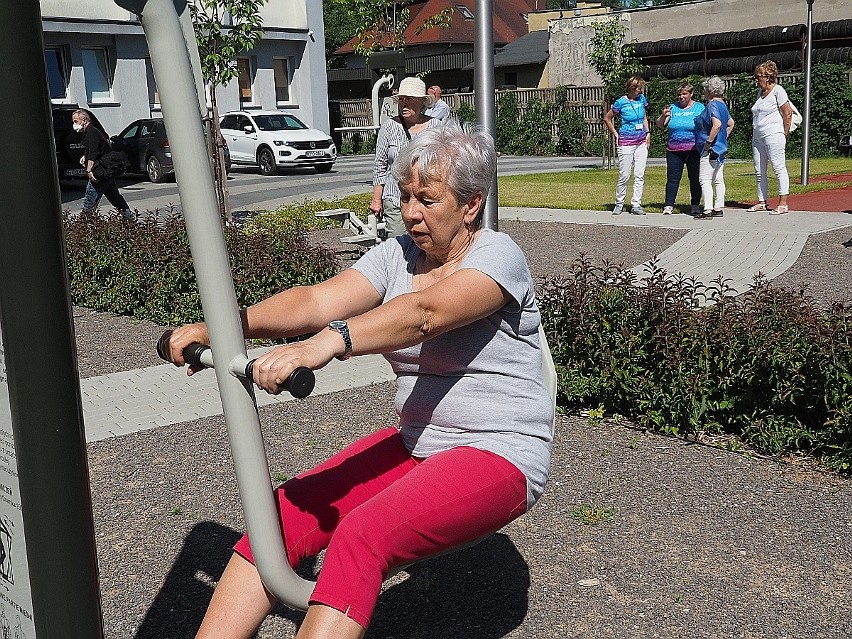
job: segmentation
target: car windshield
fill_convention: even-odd
[[[271,115],[255,115],[254,119],[259,129],[265,131],[303,130],[309,128],[295,117],[288,114],[273,114]]]

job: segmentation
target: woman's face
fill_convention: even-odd
[[[626,94],[629,100],[633,100],[637,99],[644,91],[644,85],[634,85],[628,90]]]
[[[759,87],[763,90],[767,89],[771,83],[769,75],[762,70],[757,70],[754,76],[756,82]]]
[[[686,89],[679,89],[677,96],[678,103],[681,108],[688,106],[691,101],[693,96],[693,92]]]
[[[425,98],[406,96],[398,96],[398,106],[400,117],[406,120],[414,120],[419,116],[426,102]]]
[[[459,203],[445,179],[432,181],[428,186],[420,182],[419,170],[414,166],[414,180],[405,184],[400,183],[402,219],[410,236],[418,247],[428,255],[439,258],[446,257],[462,246],[469,235],[469,227],[476,218],[482,204],[481,194],[476,196],[470,203]]]

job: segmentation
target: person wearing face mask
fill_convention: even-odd
[[[402,150],[407,146],[413,137],[430,127],[440,125],[441,121],[425,114],[426,108],[434,105],[435,97],[427,92],[425,84],[420,78],[408,77],[401,81],[398,91],[393,97],[398,106],[398,115],[387,119],[379,131],[377,138],[373,177],[373,193],[369,210],[385,221],[385,227],[388,237],[404,235],[406,231],[401,215],[399,187],[392,174],[393,163]]]
[[[112,206],[121,213],[122,217],[127,220],[134,220],[134,215],[125,199],[120,193],[114,179],[110,177],[97,179],[93,174],[94,164],[110,151],[109,143],[103,133],[96,127],[91,125],[91,120],[87,111],[80,109],[72,114],[73,129],[83,134],[82,144],[85,151],[80,163],[86,168],[86,174],[88,179],[83,204],[83,214],[93,214],[101,198],[105,196]]]

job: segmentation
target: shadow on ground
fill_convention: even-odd
[[[469,639],[496,639],[504,636],[522,624],[527,613],[530,576],[527,564],[507,535],[495,533],[474,547],[416,564],[400,576],[381,596],[367,637],[465,637]],[[162,587],[138,627],[135,639],[182,639],[193,634],[200,624],[214,588],[232,554],[231,548],[241,535],[232,529],[212,522],[201,522],[190,531]],[[304,614],[278,605],[272,615],[285,618],[298,625]],[[309,579],[314,568],[310,563],[299,570],[301,575]]]

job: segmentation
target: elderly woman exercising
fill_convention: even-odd
[[[451,125],[426,129],[406,146],[394,163],[393,173],[400,186],[402,217],[408,232],[373,248],[353,266],[321,284],[289,289],[250,307],[241,314],[246,337],[283,337],[314,333],[308,340],[277,347],[256,360],[253,374],[256,385],[274,394],[297,366],[320,369],[333,359],[382,352],[396,372],[398,426],[379,430],[276,489],[285,545],[291,566],[326,549],[323,565],[298,639],[363,637],[385,578],[392,569],[478,539],[522,515],[542,494],[549,470],[553,405],[541,373],[543,352],[538,335],[540,320],[532,279],[522,251],[507,235],[480,227],[483,208],[497,165],[493,141],[488,134]],[[250,540],[245,537],[237,544],[197,635],[201,638],[249,638],[275,604],[253,565]],[[169,358],[177,365],[185,364],[181,350],[192,342],[209,342],[205,323],[179,327],[169,338]]]

